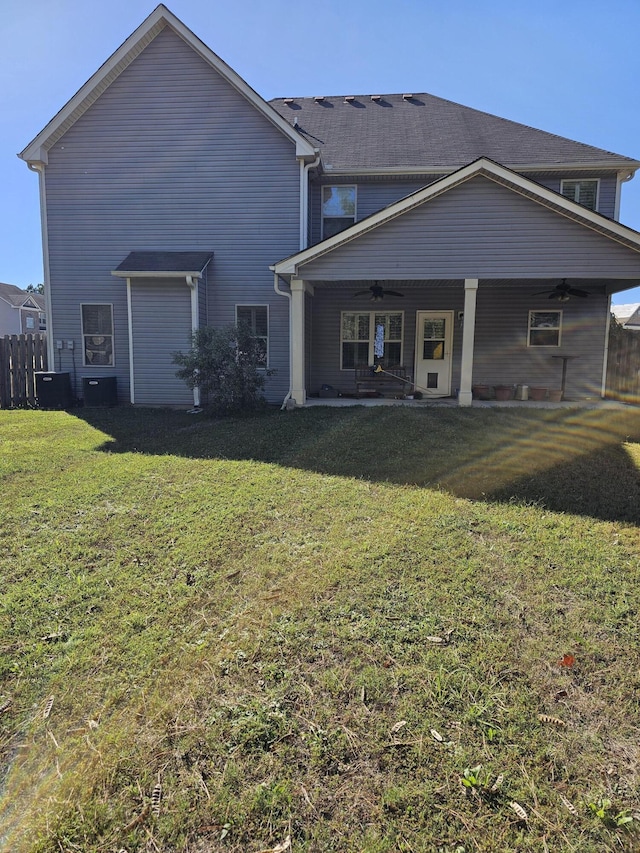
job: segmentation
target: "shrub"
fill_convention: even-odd
[[[260,367],[264,362],[263,341],[252,336],[251,329],[247,324],[241,323],[220,328],[204,327],[194,331],[192,338],[192,347],[189,353],[176,352],[172,354],[173,362],[179,366],[176,375],[186,383],[189,388],[199,387],[207,401],[207,406],[217,414],[237,413],[243,411],[254,410],[264,404],[263,391],[266,376],[272,372]]]

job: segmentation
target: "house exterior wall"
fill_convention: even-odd
[[[357,239],[300,267],[299,277],[310,280],[375,279],[471,278],[575,277],[637,277],[640,272],[640,253],[612,241],[590,229],[482,176],[478,176],[362,235]]]
[[[50,150],[45,177],[53,325],[51,331],[55,339],[74,340],[78,347],[81,339],[80,302],[113,303],[116,364],[110,371],[117,376],[120,399],[129,399],[129,364],[126,283],[110,274],[131,250],[212,251],[215,255],[208,269],[207,288],[200,304],[208,324],[219,325],[235,322],[235,303],[269,304],[270,324],[270,364],[277,372],[268,381],[268,397],[281,400],[288,388],[288,301],[275,294],[269,265],[299,249],[299,169],[293,144],[169,28],[164,29]],[[61,352],[61,370],[72,369],[71,355],[66,349]],[[78,390],[91,369],[77,366]],[[164,349],[163,339],[150,339],[154,352]]]
[[[441,174],[425,175],[411,179],[394,177],[374,179],[340,177],[333,179],[327,175],[312,184],[310,195],[310,245],[318,243],[322,240],[322,215],[321,208],[322,186],[333,185],[355,185],[357,189],[356,222],[361,220],[421,189],[441,178]],[[568,170],[560,173],[554,172],[526,173],[526,177],[559,194],[562,180],[586,180],[599,179],[598,212],[612,219],[615,215],[616,172],[577,172]]]
[[[192,327],[191,304],[191,292],[185,280],[171,279],[132,279],[131,284],[131,306],[133,337],[133,363],[135,403],[139,405],[163,405],[170,401],[174,405],[193,405],[193,392],[175,375],[176,369],[172,359],[172,352],[189,351]],[[160,339],[164,343],[161,349],[156,345]]]
[[[20,334],[22,331],[20,324],[20,311],[7,303],[4,299],[0,299],[0,336],[9,335]]]
[[[562,363],[551,356],[562,354],[573,356],[567,365],[567,397],[582,398],[599,396],[607,322],[608,302],[606,296],[595,289],[587,299],[572,298],[568,303],[550,302],[545,295],[534,295],[555,283],[540,281],[500,281],[480,280],[478,287],[473,379],[475,383],[540,385],[549,388],[560,388]],[[353,294],[361,288],[358,282],[317,284],[313,301],[313,351],[308,392],[317,393],[323,384],[328,384],[344,393],[354,393],[354,371],[340,369],[341,316],[343,311],[402,311],[404,315],[403,344],[403,365],[412,377],[414,372],[416,311],[454,311],[452,374],[452,394],[459,387],[462,344],[462,323],[457,314],[464,310],[464,283],[441,280],[423,282],[411,281],[393,281],[393,288],[405,294],[403,299],[386,297],[382,303],[372,303],[365,297],[354,298]],[[531,311],[562,310],[562,335],[560,347],[527,347],[529,312]]]

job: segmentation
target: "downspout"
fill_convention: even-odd
[[[41,233],[43,260],[44,293],[47,318],[47,357],[49,369],[55,369],[55,359],[52,305],[50,287],[50,274],[48,240],[48,232],[46,202],[45,169],[45,164],[41,162],[28,162],[27,165],[30,170],[37,173],[39,178],[39,194],[41,225]]]
[[[299,251],[306,249],[308,242],[308,211],[309,183],[308,178],[309,170],[318,166],[320,162],[320,155],[318,151],[316,158],[312,162],[305,164],[303,159],[300,159],[300,201],[299,220],[300,224],[299,237]],[[291,292],[280,289],[278,274],[274,273],[274,289],[277,294],[289,298],[289,342],[288,346],[289,352],[289,389],[283,401],[281,409],[285,409],[292,394],[293,368],[292,359],[292,325]]]
[[[186,282],[190,289],[191,293],[191,319],[192,333],[195,333],[199,327],[198,298],[198,279],[191,275],[186,275]],[[194,408],[199,410],[201,401],[200,394],[200,388],[196,385],[193,389],[193,394]]]

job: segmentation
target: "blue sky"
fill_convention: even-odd
[[[423,91],[640,160],[640,0],[377,0],[325,0],[321,3],[303,3],[292,0],[170,0],[165,4],[263,97]],[[37,178],[16,155],[157,5],[151,0],[3,0],[0,33],[0,188],[0,280],[24,287],[43,280]],[[640,231],[640,172],[622,191],[621,221]],[[640,301],[640,288],[615,296],[616,303]]]

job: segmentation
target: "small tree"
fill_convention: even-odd
[[[197,386],[208,398],[208,405],[216,414],[227,414],[256,409],[265,402],[262,393],[266,376],[272,372],[261,367],[264,363],[263,341],[254,337],[248,324],[241,323],[220,328],[204,327],[193,332],[191,351],[187,353],[177,352],[172,354],[173,362],[179,366],[176,375],[192,389]]]

